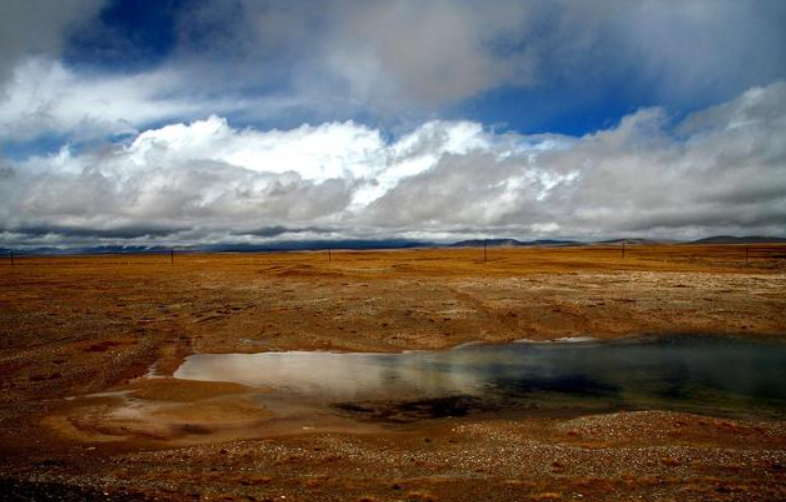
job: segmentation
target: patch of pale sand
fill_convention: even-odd
[[[216,439],[234,431],[241,431],[252,428],[273,416],[271,412],[248,396],[234,395],[224,397],[195,401],[191,403],[163,403],[154,401],[129,400],[125,405],[115,407],[77,408],[68,415],[47,417],[42,423],[63,436],[83,442],[103,442],[116,440],[121,441],[133,438],[164,441],[181,439],[187,436],[199,436],[206,440]]]
[[[229,431],[251,428],[273,416],[271,412],[252,398],[247,387],[234,383],[189,381],[170,378],[156,379],[139,379],[132,383],[128,389],[116,394],[111,402],[92,402],[78,403],[66,413],[46,417],[41,423],[62,436],[82,442],[102,442],[134,439],[171,440],[191,435],[208,436],[220,436]],[[254,395],[265,391],[254,389]]]

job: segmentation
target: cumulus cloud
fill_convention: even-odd
[[[725,232],[786,234],[786,83],[779,82],[766,87],[750,89],[733,100],[695,113],[674,124],[662,108],[645,108],[623,118],[616,126],[584,136],[498,134],[472,122],[430,121],[391,141],[378,130],[349,121],[283,130],[236,129],[220,117],[146,130],[124,144],[76,153],[65,148],[57,154],[4,165],[0,177],[2,243],[71,242],[75,237],[108,243],[131,238],[141,242],[212,242],[223,239],[262,242],[274,239],[345,238],[377,236],[446,239],[482,235],[600,237],[620,235],[688,237]]]

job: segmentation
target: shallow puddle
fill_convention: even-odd
[[[328,405],[339,411],[362,417],[403,421],[435,417],[460,416],[475,412],[576,413],[626,409],[665,409],[717,415],[730,415],[763,418],[784,418],[786,412],[786,344],[742,339],[696,336],[627,339],[608,342],[517,343],[501,345],[469,345],[446,351],[393,354],[353,354],[318,352],[271,352],[256,354],[195,355],[188,358],[174,374],[176,379],[231,382],[272,390],[276,400],[290,398]]]

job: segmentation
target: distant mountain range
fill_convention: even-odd
[[[314,240],[273,242],[264,244],[219,244],[199,247],[197,251],[218,252],[245,252],[322,250],[333,249],[358,250],[387,249],[403,249],[421,247],[432,247],[437,244],[429,242],[401,239],[383,239],[375,240],[353,239],[346,239],[342,240]]]
[[[628,245],[646,245],[669,244],[674,243],[677,241],[669,240],[658,240],[639,238],[632,238],[628,239],[614,239],[595,242],[595,244],[621,245],[623,242]]]
[[[621,245],[623,242],[628,245],[688,244],[743,244],[786,243],[786,238],[767,236],[746,236],[742,237],[730,236],[714,236],[691,241],[660,240],[641,238],[623,238],[598,241],[587,241],[548,239],[525,241],[521,241],[514,239],[477,239],[460,241],[449,245],[451,247],[482,247],[485,241],[486,247],[514,247],[537,246],[567,246],[590,245]]]
[[[480,239],[464,240],[448,245],[451,247],[481,247],[485,245],[489,247],[511,247],[534,246],[555,246],[574,245],[583,244],[579,241],[571,240],[562,240],[546,239],[527,241],[521,241],[511,238],[506,239]]]
[[[542,239],[525,241],[509,238],[463,240],[449,244],[403,239],[356,239],[334,240],[282,241],[263,244],[232,243],[175,247],[175,252],[206,252],[210,253],[296,251],[337,249],[352,250],[404,249],[417,248],[458,247],[483,247],[484,243],[489,247],[575,246],[586,245],[620,245],[624,242],[629,245],[651,245],[671,243],[686,244],[745,244],[786,243],[786,238],[767,236],[714,236],[691,241],[675,241],[634,238],[597,241],[586,241],[555,239]],[[46,247],[21,249],[13,249],[16,256],[48,255],[95,255],[118,254],[162,254],[169,253],[171,248],[163,246],[115,245],[107,245],[79,248],[64,248]],[[8,257],[13,248],[0,248],[0,257]]]
[[[733,236],[713,236],[689,242],[692,244],[739,244],[786,243],[786,238],[782,238],[769,236],[745,236],[741,237]]]
[[[402,239],[382,239],[376,240],[346,239],[339,240],[280,241],[262,244],[234,243],[224,243],[204,245],[184,246],[174,246],[175,252],[239,253],[250,252],[298,251],[337,249],[351,250],[402,249],[421,247],[438,247],[436,243]],[[18,256],[29,255],[95,255],[118,254],[162,254],[169,253],[173,248],[162,246],[138,246],[106,245],[101,246],[74,248],[58,248],[50,247],[30,248],[22,250],[14,249],[14,253]],[[9,248],[0,248],[0,256],[7,255],[13,250]]]
[[[51,256],[64,255],[92,255],[115,254],[143,254],[170,253],[170,248],[159,246],[134,246],[109,245],[105,246],[66,248],[44,247],[20,249],[0,248],[0,257],[6,257],[12,252],[17,256],[24,256],[47,255]]]

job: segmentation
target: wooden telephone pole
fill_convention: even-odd
[[[170,251],[170,265],[173,266],[174,264],[174,251],[172,248]]]
[[[11,267],[14,268],[14,253],[12,249],[10,252],[10,257]]]
[[[621,253],[622,259],[625,259],[625,244],[626,244],[624,240],[623,239],[622,244]]]
[[[331,248],[328,248],[328,253],[329,263],[332,262],[332,252]]]
[[[484,263],[487,262],[487,240],[484,240],[483,245],[483,259]]]

